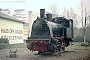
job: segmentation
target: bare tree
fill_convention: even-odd
[[[77,15],[72,7],[71,6],[70,10],[69,10],[65,8],[64,9],[62,15],[63,13],[63,16],[69,19],[73,19],[74,22],[74,26],[77,26]]]
[[[58,15],[57,6],[56,5],[52,5],[51,8],[51,12],[52,10],[53,17],[57,17]]]
[[[81,3],[81,19],[82,25],[84,36],[84,44],[86,44],[86,37],[89,32],[90,34],[90,29],[89,31],[90,25],[90,21],[87,19],[90,19],[90,18],[88,18],[90,15],[90,14],[87,13],[87,10],[83,3],[83,0]]]
[[[86,8],[83,4],[83,2],[81,2],[81,8],[80,9],[81,15],[75,13],[73,8],[71,6],[70,11],[64,8],[63,15],[64,16],[67,18],[73,19],[74,23],[74,27],[75,25],[81,27],[83,28],[83,32],[82,32],[84,35],[84,44],[86,44],[86,41],[87,37],[86,37],[90,32],[90,12],[88,12]],[[81,21],[80,22],[80,20],[81,20]],[[77,24],[75,24],[75,23],[76,23]]]
[[[67,12],[69,16],[69,13],[66,11],[69,11],[65,8],[64,7],[63,13],[62,13],[64,17],[68,18],[67,17]]]

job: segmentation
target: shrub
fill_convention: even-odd
[[[4,43],[9,44],[9,40],[6,38],[0,38],[0,43]]]
[[[9,40],[5,38],[0,38],[0,49],[7,48],[9,45]]]

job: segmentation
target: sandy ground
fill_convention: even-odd
[[[58,53],[53,54],[52,56],[50,55],[38,55],[37,52],[32,52],[30,51],[26,48],[20,50],[24,51],[22,52],[17,52],[17,57],[15,58],[16,57],[12,58],[11,57],[10,59],[9,54],[8,52],[10,51],[7,50],[3,51],[5,50],[0,50],[0,52],[4,51],[3,52],[7,51],[6,53],[1,56],[0,55],[0,60],[76,60],[80,58],[88,55],[89,53],[90,55],[90,50],[67,50],[67,52],[61,54],[61,55]],[[19,50],[19,49],[18,48],[18,50]]]

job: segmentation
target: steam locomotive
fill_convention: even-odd
[[[32,36],[28,37],[27,41],[26,39],[27,47],[30,51],[38,51],[38,54],[45,53],[45,52],[49,52],[51,54],[55,53],[53,52],[61,51],[61,50],[65,51],[65,47],[69,46],[70,42],[73,41],[73,20],[71,19],[67,19],[63,17],[58,17],[52,18],[52,14],[48,13],[50,14],[45,14],[45,9],[40,9],[40,18],[37,18],[33,23],[32,28],[31,35]]]

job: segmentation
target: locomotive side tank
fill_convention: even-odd
[[[47,18],[44,18],[45,9],[40,9],[40,18],[38,18],[34,21],[32,27],[31,36],[30,38],[29,36],[27,41],[26,39],[27,47],[30,51],[40,51],[37,53],[43,53],[48,52],[52,54],[56,51],[66,50],[65,49],[65,45],[67,47],[68,46],[70,41],[72,41],[73,35],[73,20],[69,20],[63,17],[60,17],[52,18],[52,14],[46,14]]]

